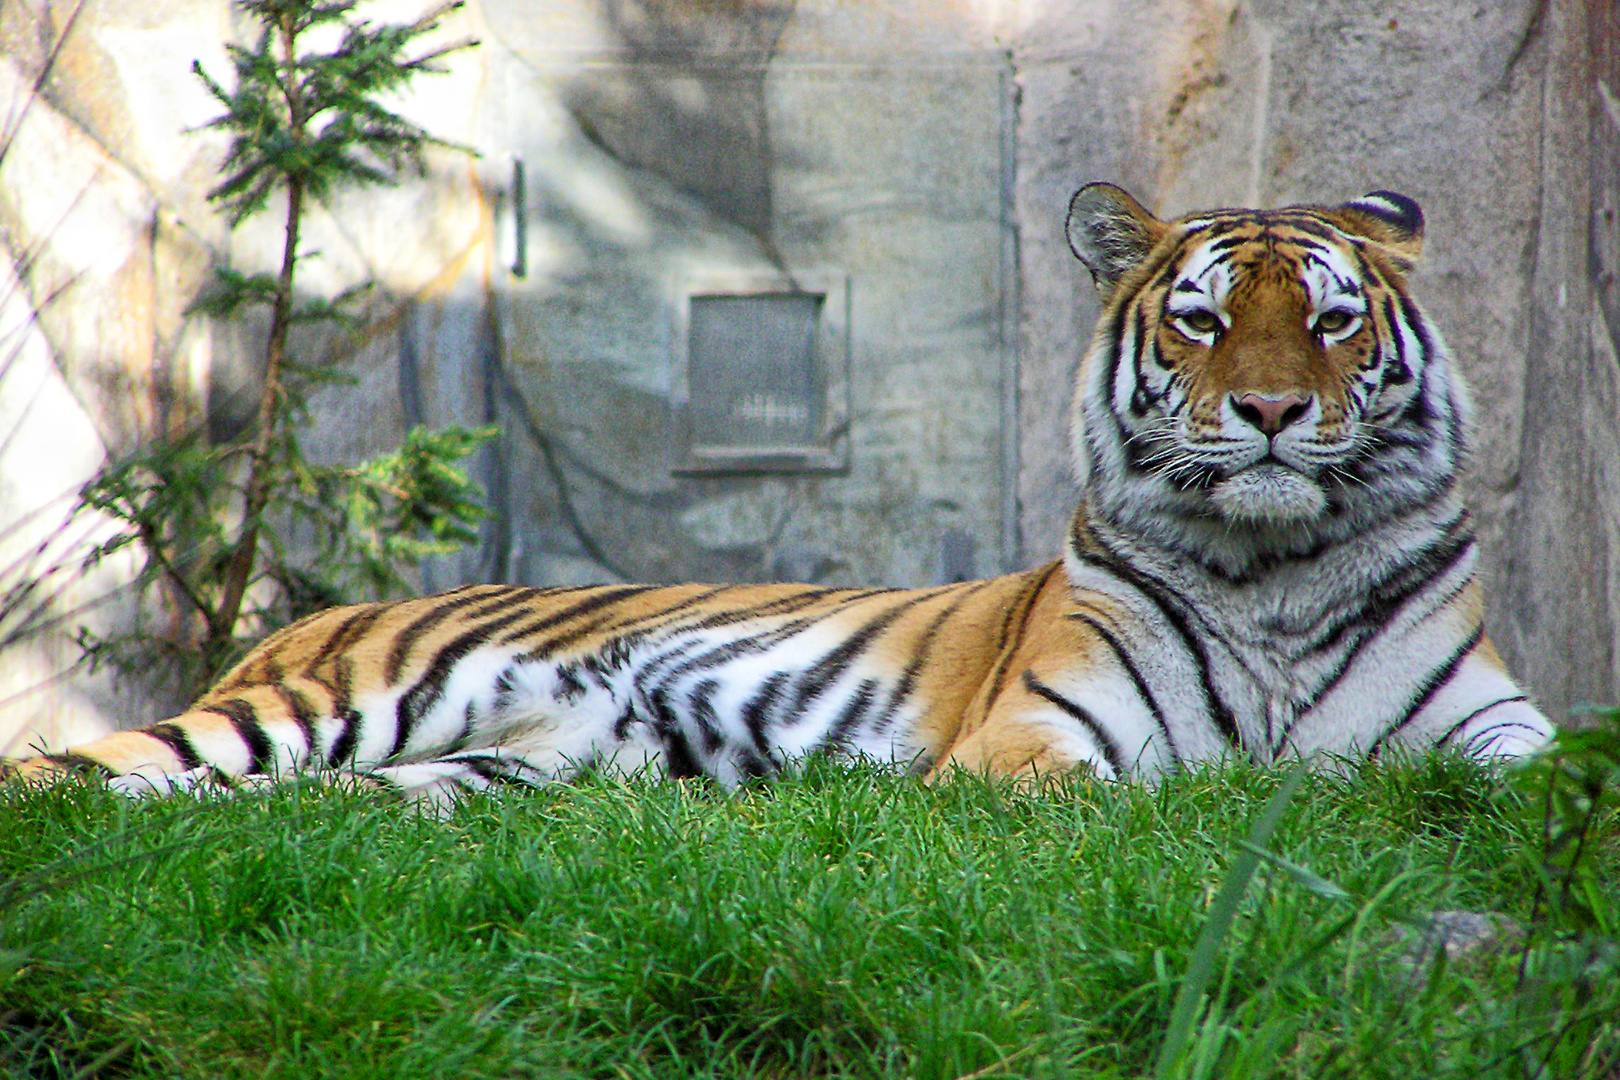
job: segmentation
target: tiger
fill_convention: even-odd
[[[301,774],[350,775],[415,798],[442,801],[503,785],[536,786],[603,771],[706,780],[730,790],[815,755],[876,759],[929,779],[960,770],[1027,778],[1085,769],[1101,780],[1152,779],[1228,760],[1359,759],[1442,748],[1481,760],[1524,758],[1549,741],[1554,728],[1511,678],[1484,632],[1477,541],[1457,488],[1467,446],[1468,394],[1440,335],[1415,303],[1406,280],[1421,252],[1425,219],[1415,200],[1384,190],[1338,206],[1214,210],[1161,221],[1119,186],[1088,183],[1069,202],[1066,239],[1097,285],[1101,312],[1074,386],[1072,452],[1081,495],[1059,559],[1022,573],[925,589],[843,588],[801,584],[527,586],[475,584],[434,596],[329,609],[271,634],[181,715],[67,750],[8,763],[10,777],[43,780],[86,771],[127,792],[276,781]]]

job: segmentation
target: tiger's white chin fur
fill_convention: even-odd
[[[1295,524],[1319,519],[1327,509],[1327,498],[1318,484],[1288,466],[1272,463],[1262,463],[1251,467],[1215,485],[1209,493],[1212,502],[1223,518],[1235,524]]]

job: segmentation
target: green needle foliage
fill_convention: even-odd
[[[423,149],[427,144],[448,145],[380,105],[374,96],[403,88],[418,73],[439,71],[434,61],[471,43],[462,42],[407,60],[403,54],[419,36],[436,28],[461,2],[444,4],[410,25],[374,25],[351,18],[358,0],[238,0],[238,6],[258,20],[263,30],[255,50],[230,47],[236,78],[236,90],[226,90],[195,63],[192,69],[227,111],[206,126],[225,130],[234,137],[225,164],[226,177],[209,195],[223,204],[233,225],[265,209],[273,192],[284,190],[292,203],[307,196],[321,201],[344,185],[390,184],[404,167],[424,172]],[[329,25],[341,28],[342,42],[329,53],[306,51],[300,45],[311,30]],[[289,209],[289,229],[297,226]]]
[[[110,662],[121,671],[165,672],[183,694],[194,694],[214,680],[257,636],[323,607],[402,591],[409,571],[427,554],[450,551],[475,539],[482,495],[458,464],[495,430],[413,430],[399,449],[353,468],[312,463],[299,440],[310,423],[308,397],[315,388],[347,380],[334,365],[302,360],[289,350],[289,332],[300,324],[353,325],[365,285],[331,299],[297,296],[301,230],[311,201],[324,202],[340,189],[392,184],[407,170],[425,173],[424,149],[448,145],[378,103],[467,41],[406,57],[413,45],[461,4],[445,4],[408,25],[376,25],[354,17],[357,0],[238,0],[262,30],[254,48],[230,47],[235,83],[229,90],[196,65],[193,69],[226,111],[207,126],[231,135],[221,181],[210,193],[234,228],[253,216],[281,209],[283,242],[278,272],[247,274],[226,267],[192,311],[228,319],[254,308],[269,309],[262,383],[253,427],[241,440],[219,444],[197,433],[151,445],[105,467],[81,492],[80,508],[109,515],[122,529],[90,553],[87,566],[132,545],[144,559],[139,588],[164,600],[160,626],[149,611],[130,632],[102,639],[83,629],[79,641],[92,663]],[[307,47],[311,36],[336,43],[328,52]]]

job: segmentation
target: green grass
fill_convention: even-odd
[[[1442,758],[1306,776],[1260,854],[1242,846],[1288,773],[1236,766],[1173,779],[1154,788],[1065,780],[1035,791],[967,776],[933,787],[874,768],[822,767],[729,797],[691,784],[606,781],[471,801],[442,822],[376,796],[304,786],[267,794],[129,802],[90,785],[0,790],[0,1012],[0,1073],[25,1076],[194,1077],[860,1076],[1203,1077],[1616,1077],[1619,1065],[1620,826],[1609,813],[1583,836],[1577,905],[1540,874],[1544,813],[1533,784]],[[1525,946],[1414,971],[1399,928],[1439,908],[1502,912],[1534,928]],[[1234,917],[1200,971],[1208,996],[1183,995],[1190,1024],[1183,1052],[1159,1061],[1179,992],[1224,883]]]

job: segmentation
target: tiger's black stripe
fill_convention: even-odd
[[[838,750],[847,748],[852,735],[860,727],[875,703],[878,687],[877,680],[869,678],[862,680],[844,706],[824,737],[821,744],[825,749]]]
[[[672,716],[667,724],[655,728],[663,745],[666,775],[675,780],[706,778],[706,774],[697,759],[685,734]]]
[[[997,660],[990,678],[991,689],[985,700],[985,706],[987,711],[1002,694],[1019,646],[1027,633],[1029,622],[1040,597],[1047,587],[1053,575],[1061,570],[1060,564],[1053,563],[1043,573],[1028,584],[1009,608],[1002,622],[996,645]]]
[[[423,674],[399,699],[396,706],[395,741],[389,757],[397,757],[403,753],[421,717],[441,699],[445,685],[457,663],[498,633],[527,616],[527,611],[517,610],[486,620],[453,639],[437,651]],[[576,623],[582,616],[610,608],[616,601],[649,591],[651,586],[629,586],[606,589],[547,617],[532,621],[502,637],[502,644],[528,638],[543,630],[566,626],[567,630],[532,646],[514,660],[517,664],[529,663],[548,655],[612,621],[613,615],[607,614],[582,626]],[[494,612],[513,605],[504,602],[489,608]],[[675,611],[686,606],[687,600],[672,606]]]
[[[480,778],[490,785],[524,788],[532,788],[534,784],[521,775],[521,765],[515,770],[511,764],[496,756],[490,755],[459,755],[452,760],[463,765]]]
[[[635,684],[644,693],[656,676],[660,685],[669,685],[698,671],[713,670],[742,655],[762,653],[822,623],[828,618],[873,596],[881,595],[893,590],[845,591],[831,609],[790,620],[784,624],[706,647],[699,639],[687,641],[645,663],[637,673]],[[809,593],[792,596],[759,607],[716,614],[683,627],[688,632],[707,631],[772,615],[792,614],[818,605],[840,591],[820,589]]]
[[[340,725],[339,733],[326,757],[329,765],[339,767],[351,761],[357,753],[360,729],[364,722],[363,718],[353,706],[352,700],[353,680],[353,662],[345,657],[340,657],[333,663],[333,674],[331,680],[322,682],[332,699],[332,712]]]
[[[1193,633],[1191,626],[1159,582],[1131,566],[1105,545],[1100,538],[1094,538],[1101,553],[1082,548],[1082,542],[1077,535],[1071,543],[1076,557],[1114,576],[1147,598],[1174,630],[1184,649],[1193,662],[1213,721],[1220,734],[1233,749],[1242,750],[1242,740],[1233,711],[1214,685],[1210,659],[1201,638]]]
[[[1024,686],[1032,693],[1055,706],[1086,729],[1112,769],[1115,777],[1124,777],[1126,773],[1120,748],[1102,723],[1086,709],[1060,694],[1042,682],[1031,672],[1026,670],[1023,675]]]
[[[893,590],[870,590],[840,596],[834,607],[791,620],[779,626],[701,649],[699,643],[687,642],[643,665],[636,677],[637,686],[643,688],[653,685],[656,676],[658,686],[665,687],[700,671],[714,670],[742,655],[762,653],[822,624],[832,617],[874,596],[887,594]],[[816,599],[825,599],[828,594],[822,593]]]
[[[1134,314],[1140,314],[1137,310],[1121,305],[1109,318],[1106,341],[1108,347],[1103,382],[1107,397],[1111,400],[1114,386],[1117,380],[1124,336]],[[1122,419],[1114,415],[1111,420],[1120,439],[1128,439],[1129,433]]]
[[[1099,620],[1081,610],[1070,614],[1070,618],[1083,622],[1099,635],[1115,655],[1130,679],[1138,697],[1147,707],[1162,737],[1174,763],[1179,768],[1184,764],[1183,759],[1162,709],[1124,643]]]
[[[1278,215],[1277,224],[1330,242],[1341,239],[1343,234],[1308,217],[1289,215]],[[1309,248],[1309,244],[1294,238],[1289,241],[1300,248]]]
[[[767,719],[777,702],[781,700],[789,681],[788,673],[780,671],[768,676],[759,691],[746,702],[742,709],[742,718],[757,751],[768,756],[771,751],[767,727]]]
[[[1444,663],[1430,673],[1419,687],[1419,691],[1408,705],[1401,719],[1377,738],[1367,752],[1369,757],[1376,757],[1386,742],[1397,736],[1410,725],[1439,690],[1449,682],[1461,665],[1479,644],[1483,636],[1483,626],[1476,626],[1460,647]]]
[[[390,683],[397,682],[412,649],[418,640],[436,626],[465,608],[483,603],[470,617],[476,619],[493,614],[516,603],[526,602],[541,593],[541,589],[513,588],[492,596],[487,592],[474,592],[467,595],[455,595],[419,616],[397,633],[384,667],[384,680]]]
[[[816,588],[796,593],[756,607],[714,613],[690,624],[689,629],[707,631],[775,615],[793,614],[814,606],[839,594],[840,609],[865,599],[891,591],[886,589],[842,590]]]
[[[872,641],[890,627],[905,611],[930,597],[926,594],[910,597],[894,605],[870,620],[852,633],[848,638],[824,656],[801,676],[795,687],[793,711],[801,713],[835,683]]]
[[[1473,548],[1473,537],[1467,537],[1461,545],[1461,550],[1453,554],[1443,565],[1443,569],[1428,578],[1413,578],[1410,590],[1389,606],[1382,622],[1370,621],[1366,623],[1366,640],[1347,650],[1345,655],[1312,696],[1306,706],[1306,710],[1324,700],[1347,676],[1367,642],[1374,638],[1379,627],[1384,625],[1407,603],[1452,570],[1457,562]],[[1472,578],[1463,578],[1431,605],[1437,610],[1454,600],[1471,582]],[[1291,718],[1281,733],[1281,743],[1286,744],[1298,722],[1304,715],[1303,711]]]
[[[315,651],[314,655],[306,667],[305,674],[312,676],[318,668],[324,664],[341,660],[345,651],[377,622],[387,610],[386,605],[372,604],[365,606],[342,621],[325,644]]]
[[[558,611],[549,613],[506,633],[501,640],[502,644],[519,642],[543,631],[555,628],[590,613],[612,605],[617,602],[651,590],[656,586],[620,586],[603,588],[591,596]],[[549,651],[567,643],[571,636],[565,634],[549,639],[543,644],[527,651],[518,658],[521,663],[545,658]]]
[[[271,685],[273,691],[285,706],[288,714],[298,728],[305,741],[305,751],[304,760],[317,766],[322,764],[322,754],[316,724],[318,713],[307,695],[279,680]]]
[[[1109,412],[1124,450],[1127,467],[1133,472],[1144,473],[1150,470],[1150,455],[1126,424],[1125,419],[1110,407]],[[1131,349],[1132,381],[1140,385],[1141,375],[1135,359],[1145,345],[1147,332],[1147,314],[1144,305],[1138,303],[1133,309],[1131,330],[1135,340],[1135,348]],[[1108,370],[1108,380],[1105,391],[1111,403],[1114,398],[1123,348],[1123,338],[1116,338],[1111,349],[1112,361]]]
[[[639,614],[632,616],[626,626],[647,632],[663,629],[671,623],[670,617],[682,611],[700,606],[723,593],[736,590],[740,586],[732,585],[720,585],[696,594],[670,606],[649,614]]]
[[[1251,237],[1227,234],[1212,241],[1206,246],[1213,252],[1223,252],[1231,250],[1252,242]],[[1198,292],[1198,287],[1194,283],[1184,282],[1185,291]]]
[[[711,678],[702,681],[688,694],[687,707],[701,740],[704,753],[712,758],[725,743],[718,714],[713,703],[713,698],[720,688],[719,681]]]
[[[42,755],[45,760],[76,773],[98,776],[103,779],[111,779],[117,775],[116,771],[106,764],[87,755],[68,751]]]
[[[274,757],[274,745],[259,722],[256,709],[250,702],[240,698],[233,698],[222,702],[217,702],[199,707],[198,711],[209,712],[222,716],[230,721],[249,751],[249,765],[245,771],[246,775],[262,775],[268,773]]]
[[[258,648],[268,653],[256,665],[252,662],[256,654],[251,654],[209,690],[209,696],[219,696],[256,686],[279,682],[286,673],[272,649],[278,638],[292,628],[286,627],[267,638]],[[346,649],[362,637],[387,610],[387,604],[368,603],[356,606],[352,612],[334,626],[324,642],[315,649],[305,669],[306,673],[312,672],[324,661]]]
[[[1337,647],[1350,631],[1373,630],[1383,625],[1415,596],[1438,580],[1448,576],[1460,562],[1474,551],[1476,544],[1471,532],[1466,526],[1466,515],[1459,515],[1435,544],[1392,563],[1386,577],[1372,591],[1361,605],[1348,612],[1344,617],[1318,628],[1322,632],[1309,652],[1316,656]],[[1454,591],[1447,594],[1446,600],[1455,595]]]
[[[425,712],[440,700],[446,683],[458,662],[475,649],[487,643],[492,635],[523,618],[527,613],[519,609],[486,621],[458,636],[438,651],[422,676],[401,695],[396,706],[395,740],[389,758],[396,758],[404,752],[411,734]]]
[[[188,734],[178,724],[167,722],[154,725],[144,730],[145,734],[164,745],[174,753],[185,771],[190,771],[201,767],[204,763]]]
[[[913,693],[918,676],[930,658],[940,630],[952,619],[969,600],[980,593],[991,582],[978,582],[961,590],[948,606],[934,617],[925,629],[912,658],[903,672],[882,713],[872,724],[872,730],[877,733],[887,732],[892,725],[899,710]]]
[[[669,624],[668,616],[693,606],[702,600],[741,586],[725,585],[640,619],[632,620],[632,626],[654,620],[654,626],[632,632],[640,638],[684,631],[707,630],[723,624],[704,619],[697,622]],[[703,667],[699,657],[689,657],[701,648],[700,640],[687,640],[646,662],[637,673],[637,686],[652,682],[650,677],[671,664],[681,664],[662,681],[668,683],[676,678]],[[785,597],[791,604],[779,601],[739,612],[725,612],[732,617],[731,622],[744,622],[749,619],[757,619],[766,608],[775,609],[773,614],[814,607],[824,593],[816,593],[811,596]],[[764,635],[753,635],[752,638],[736,638],[723,644],[715,651],[721,655],[721,661],[714,661],[711,667],[732,656],[725,649],[733,649],[740,653]],[[805,627],[816,623],[817,619],[799,623]]]
[[[1520,694],[1493,701],[1472,711],[1450,726],[1442,736],[1436,741],[1436,745],[1443,746],[1449,745],[1459,732],[1470,723],[1484,714],[1504,704],[1523,702],[1528,700],[1525,695]]]
[[[1413,380],[1412,366],[1408,361],[1405,335],[1401,332],[1400,323],[1397,316],[1397,303],[1393,295],[1386,295],[1382,305],[1386,323],[1390,330],[1390,344],[1394,352],[1393,363],[1386,363],[1380,388],[1406,385]]]
[[[1532,737],[1539,731],[1535,726],[1518,720],[1514,720],[1503,724],[1494,725],[1474,734],[1464,745],[1465,750],[1470,752],[1478,740],[1498,735],[1506,728],[1516,728],[1530,733]]]

